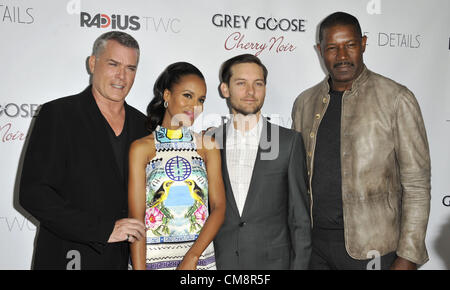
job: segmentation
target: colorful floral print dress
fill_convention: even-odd
[[[193,133],[184,127],[177,130],[171,130],[158,126],[154,133],[156,155],[148,164],[146,170],[146,211],[145,220],[147,231],[147,248],[146,263],[147,269],[175,269],[179,264],[198,236],[208,216],[208,180],[204,161],[197,151]],[[211,243],[200,257],[197,268],[201,270],[215,269],[215,261],[213,244]]]

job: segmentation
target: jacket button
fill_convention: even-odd
[[[314,138],[315,134],[314,132],[311,132],[310,135],[311,138]]]
[[[320,114],[316,114],[315,117],[316,119],[320,119]]]
[[[239,227],[242,227],[247,224],[244,222],[240,222],[239,225]]]
[[[328,101],[328,99],[324,97],[322,101],[324,102],[322,103],[327,103]]]

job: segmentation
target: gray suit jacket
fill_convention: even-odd
[[[226,160],[226,139],[227,123],[211,133],[221,146],[222,170],[226,193],[226,214],[224,223],[214,241],[217,268],[234,270],[253,269],[307,269],[309,262],[311,247],[309,205],[309,200],[307,192],[307,183],[304,145],[300,133],[270,123],[263,117],[264,123],[248,194],[241,217],[239,214],[230,182]]]

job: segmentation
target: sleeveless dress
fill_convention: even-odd
[[[208,207],[208,182],[204,159],[198,154],[193,132],[185,127],[175,130],[171,130],[158,126],[154,132],[156,154],[146,167],[146,213],[145,218],[146,230],[146,266],[147,270],[160,269],[175,269],[179,264],[198,236],[209,214]],[[199,258],[197,269],[201,270],[216,269],[213,243],[211,243]]]

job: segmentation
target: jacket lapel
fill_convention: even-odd
[[[223,179],[226,189],[226,198],[231,206],[231,208],[238,217],[240,216],[232,188],[229,176],[228,169],[226,154],[226,147],[227,123],[217,129],[215,134],[215,138],[220,145],[220,150],[222,162],[222,173]]]

